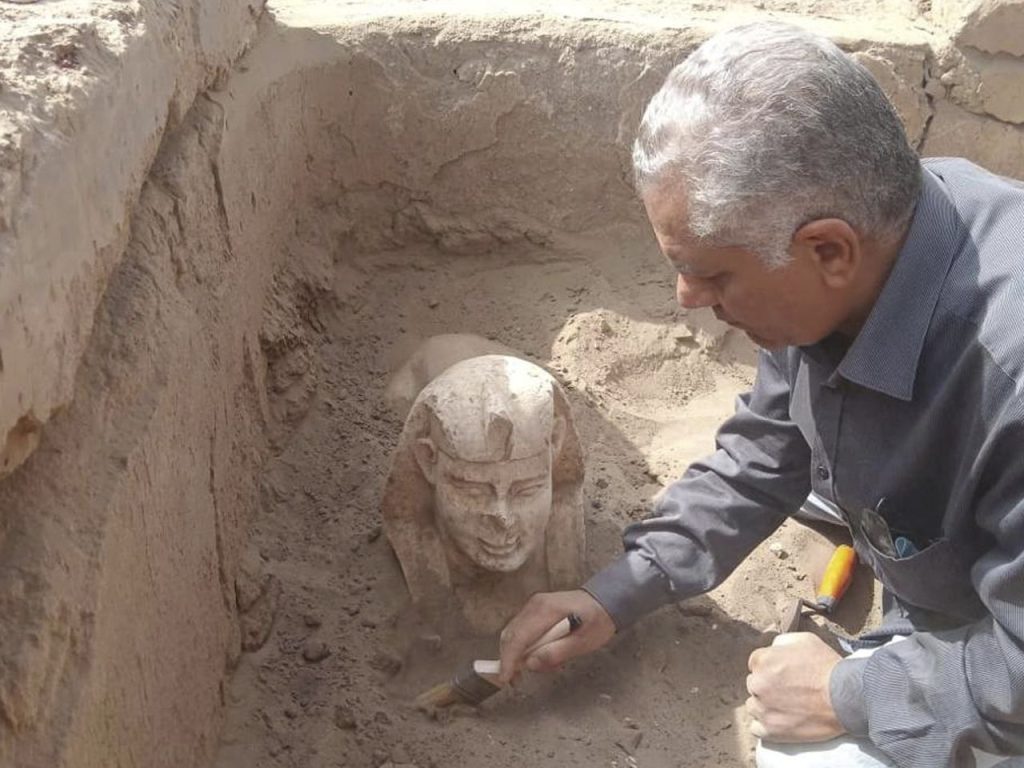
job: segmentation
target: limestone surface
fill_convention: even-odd
[[[933,14],[951,32],[955,43],[959,47],[969,47],[992,54],[1008,54],[1012,56],[1024,56],[1024,2],[1020,0],[936,0],[932,4]]]
[[[232,0],[210,4],[192,0],[176,3],[63,0],[59,2],[0,7],[0,393],[0,477],[12,471],[38,444],[38,429],[73,399],[75,376],[90,336],[98,303],[128,241],[131,210],[166,130],[180,122],[196,97],[221,77],[251,42],[263,0]]]

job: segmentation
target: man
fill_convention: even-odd
[[[742,27],[711,38],[672,72],[646,110],[633,153],[638,187],[660,247],[678,272],[677,297],[685,308],[708,307],[762,347],[755,386],[720,430],[715,453],[691,466],[661,497],[649,519],[626,528],[624,554],[576,591],[536,595],[502,633],[502,671],[507,681],[521,668],[548,669],[601,646],[653,608],[711,590],[810,496],[850,527],[857,550],[885,586],[883,627],[863,639],[873,654],[844,659],[811,633],[788,634],[750,655],[747,704],[755,736],[778,747],[762,750],[763,765],[780,756],[821,755],[819,744],[855,746],[857,764],[923,768],[974,766],[976,750],[1005,755],[1024,753],[1024,241],[1024,188],[961,160],[918,161],[889,102],[866,70],[825,39],[776,23]],[[525,649],[549,627],[570,612],[584,620],[579,631],[524,658]],[[838,766],[835,756],[793,764]]]

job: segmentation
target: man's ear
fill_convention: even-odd
[[[437,450],[433,441],[429,438],[418,438],[413,445],[413,451],[418,464],[426,480],[432,485],[436,485],[437,463]]]
[[[846,221],[836,218],[828,218],[811,221],[800,227],[793,235],[793,251],[806,253],[815,263],[825,284],[830,288],[839,289],[847,287],[854,279],[860,267],[863,256],[860,237]]]

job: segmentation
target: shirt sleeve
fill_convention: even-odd
[[[970,747],[997,754],[1024,755],[1024,463],[1019,459],[1024,440],[1024,414],[1019,414],[1015,423],[989,444],[987,466],[979,481],[975,509],[975,522],[993,538],[994,546],[972,565],[971,583],[991,615],[981,621],[952,630],[914,633],[905,640],[885,646],[867,658],[843,660],[834,668],[830,682],[833,707],[842,724],[854,735],[866,736],[900,765],[909,768],[951,768],[974,764]]]
[[[810,449],[800,430],[789,418],[790,387],[784,372],[785,352],[761,352],[753,391],[738,398],[736,413],[722,425],[716,437],[716,452],[690,466],[680,479],[665,489],[655,503],[651,516],[626,528],[624,535],[625,554],[595,575],[582,587],[604,606],[620,631],[659,606],[705,592],[719,585],[749,553],[801,505],[810,490]]]

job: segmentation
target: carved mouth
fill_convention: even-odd
[[[498,543],[489,541],[482,538],[478,540],[481,546],[487,554],[499,557],[511,555],[520,547],[520,540],[517,536],[516,538]]]

